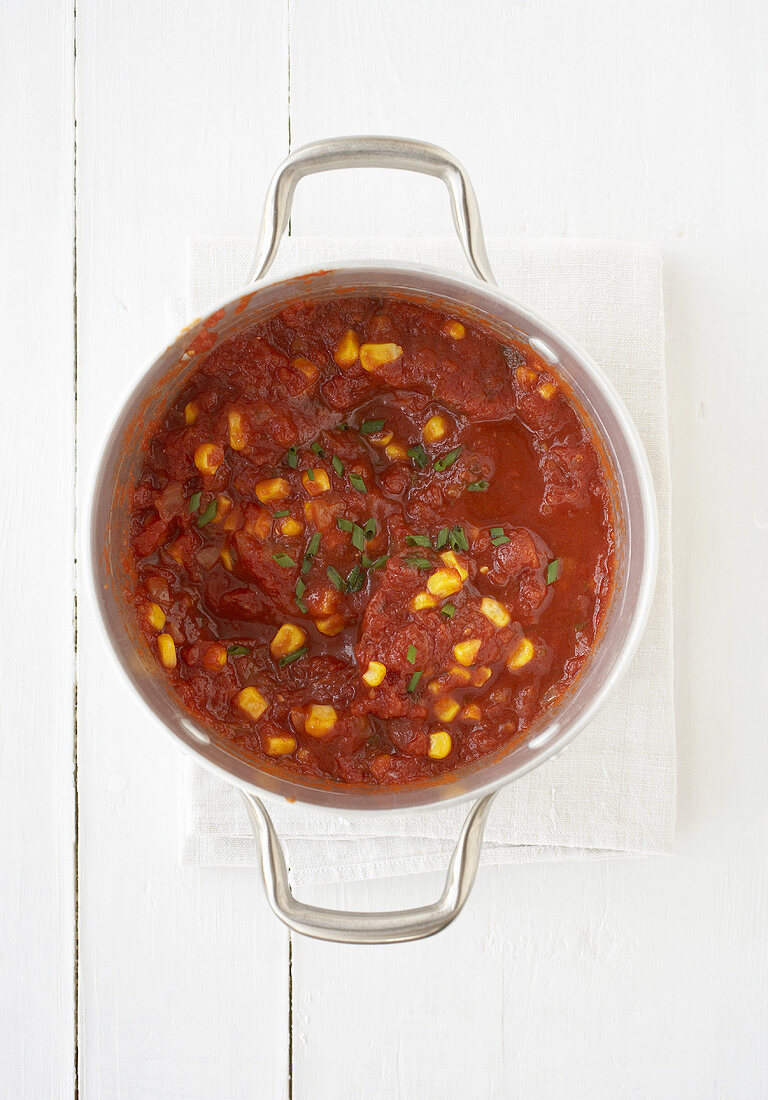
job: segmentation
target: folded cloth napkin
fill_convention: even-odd
[[[592,724],[560,756],[500,791],[489,818],[481,863],[504,863],[663,853],[671,848],[675,815],[675,773],[670,536],[670,475],[667,429],[661,256],[651,245],[618,242],[490,240],[488,255],[501,288],[556,323],[585,347],[601,365],[623,397],[643,439],[654,476],[660,515],[661,558],[655,599],[644,639],[628,673]],[[468,806],[384,816],[373,814],[348,819],[274,799],[265,799],[286,847],[293,885],[378,878],[444,868]],[[192,762],[185,762],[182,783],[183,830],[182,859],[190,864],[251,865],[259,860],[240,796],[233,789]],[[269,277],[365,259],[418,262],[443,270],[467,272],[466,260],[455,240],[293,238],[286,238]],[[186,298],[176,326],[206,313],[218,300],[244,284],[256,244],[250,238],[191,240],[188,250]]]

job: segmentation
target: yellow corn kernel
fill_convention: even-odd
[[[452,746],[452,740],[450,735],[447,731],[439,730],[430,734],[428,756],[433,759],[443,759],[451,752]]]
[[[368,441],[373,445],[377,447],[385,447],[393,440],[393,433],[391,430],[383,429],[382,430],[371,434],[367,436]]]
[[[158,650],[161,662],[163,666],[170,669],[176,667],[177,661],[176,647],[173,639],[170,634],[164,633],[158,636],[157,640]]]
[[[466,328],[460,321],[451,321],[446,326],[445,330],[448,336],[455,340],[458,340],[464,338],[466,334]]]
[[[239,708],[253,721],[258,721],[268,709],[269,705],[259,690],[252,686],[247,686],[234,696],[234,701]]]
[[[360,363],[364,370],[371,372],[380,367],[395,361],[403,355],[402,347],[394,343],[372,344],[368,343],[360,346],[359,351]]]
[[[449,671],[452,679],[458,683],[469,683],[472,677],[470,672],[465,668],[454,666]]]
[[[291,365],[302,373],[308,380],[312,382],[316,380],[319,374],[319,370],[317,366],[305,357],[301,356],[293,360]]]
[[[178,542],[174,540],[174,542],[166,546],[165,549],[168,554],[178,565],[183,566],[184,562],[179,549]]]
[[[282,500],[288,497],[290,493],[290,487],[288,482],[284,478],[278,477],[259,482],[255,487],[255,492],[257,497],[261,503],[266,503],[271,501]]]
[[[531,660],[535,653],[535,648],[532,642],[528,638],[524,637],[519,643],[516,648],[507,659],[507,667],[511,670],[515,670],[521,668]]]
[[[405,461],[407,458],[407,450],[403,445],[398,442],[390,442],[385,448],[385,454],[390,461]]]
[[[547,381],[538,386],[538,393],[546,400],[551,400],[557,391],[557,388],[554,383]]]
[[[360,349],[359,341],[357,336],[354,331],[350,329],[345,334],[334,353],[333,357],[336,363],[340,366],[351,366],[357,360]]]
[[[307,636],[304,630],[294,624],[285,623],[280,627],[270,643],[270,652],[275,659],[280,659],[300,649],[306,641]]]
[[[247,441],[245,425],[241,413],[235,410],[230,410],[228,414],[228,422],[229,444],[232,449],[239,451],[245,448]]]
[[[326,492],[330,489],[330,479],[328,473],[322,468],[313,468],[311,471],[312,477],[310,477],[310,471],[305,471],[302,475],[301,479],[305,489],[310,495],[314,497]]]
[[[414,597],[411,604],[412,610],[417,611],[425,609],[433,608],[437,606],[438,600],[427,592],[421,592]]]
[[[504,606],[498,601],[490,597],[483,597],[480,606],[480,611],[492,624],[498,628],[502,628],[508,625],[510,621],[510,615]]]
[[[482,715],[480,707],[475,703],[468,703],[463,709],[461,713],[461,719],[472,721],[477,721],[481,719]]]
[[[232,507],[232,500],[228,497],[224,495],[220,495],[217,499],[217,508],[214,517],[214,522],[221,522],[228,514]]]
[[[450,696],[446,696],[435,701],[433,710],[439,720],[449,722],[453,720],[460,710],[460,706],[458,702]]]
[[[292,736],[287,735],[283,736],[274,735],[270,735],[266,737],[265,750],[265,754],[272,756],[277,756],[290,754],[295,751],[297,744],[296,739]]]
[[[525,365],[521,365],[517,367],[516,376],[518,383],[524,386],[532,387],[538,380],[538,373]]]
[[[463,666],[471,666],[475,660],[482,644],[480,639],[468,639],[458,643],[454,647],[453,652],[456,660]]]
[[[339,634],[344,626],[344,620],[342,614],[333,614],[329,616],[315,621],[315,624],[319,632],[327,636],[335,636]]]
[[[185,406],[184,411],[185,425],[190,426],[196,422],[198,415],[198,406],[196,402],[190,401]]]
[[[427,581],[427,590],[433,595],[442,598],[447,597],[456,593],[462,588],[462,579],[458,571],[453,568],[442,568],[434,571],[429,577]]]
[[[150,626],[157,631],[161,631],[165,625],[166,619],[166,615],[160,606],[155,603],[150,603],[148,609],[147,616],[147,620]]]
[[[386,675],[387,670],[386,665],[376,661],[370,661],[367,669],[362,678],[369,686],[374,687],[379,686],[383,681]]]
[[[303,532],[304,526],[301,522],[289,516],[282,519],[281,524],[281,532],[284,537],[296,537]]]
[[[329,705],[310,704],[306,715],[305,728],[306,733],[315,737],[324,737],[333,729],[337,720],[337,713],[334,707]]]
[[[220,550],[220,558],[225,569],[229,572],[233,572],[233,561],[230,550],[225,547]]]
[[[492,669],[487,666],[481,666],[475,670],[472,677],[472,681],[475,686],[481,686],[491,678],[492,674]]]
[[[222,448],[219,444],[211,443],[206,443],[197,447],[194,453],[194,461],[195,465],[202,475],[214,475],[222,463],[224,458],[224,453]]]
[[[429,682],[428,688],[431,693],[437,695],[443,690],[443,686],[436,680],[434,680]]]
[[[438,415],[429,418],[422,429],[423,440],[428,443],[436,442],[442,439],[446,434],[448,430],[448,424],[445,418]]]
[[[465,565],[458,557],[452,549],[441,553],[441,558],[447,566],[455,570],[460,576],[462,583],[467,580],[469,573]]]

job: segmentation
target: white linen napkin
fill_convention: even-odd
[[[630,670],[597,717],[561,755],[501,791],[491,811],[481,861],[488,864],[662,853],[670,850],[674,832],[676,783],[673,684],[669,454],[667,432],[661,256],[652,245],[631,243],[565,240],[540,241],[489,240],[489,258],[501,288],[563,328],[596,358],[622,395],[643,439],[655,481],[660,517],[661,556],[656,594],[646,633]],[[384,817],[374,814],[347,819],[274,799],[265,799],[284,842],[293,885],[378,878],[444,868],[468,805]],[[240,795],[191,761],[185,762],[182,780],[182,859],[189,864],[250,865],[259,861]],[[457,241],[446,239],[344,239],[286,237],[270,276],[368,259],[415,261],[445,270],[466,272],[467,265]],[[244,284],[256,244],[251,238],[195,239],[188,243],[186,297],[175,327],[206,313],[221,298]]]

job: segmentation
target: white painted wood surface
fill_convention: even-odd
[[[355,950],[292,939],[273,920],[253,873],[178,865],[177,753],[144,719],[102,652],[87,591],[79,599],[78,701],[79,907],[79,1089],[84,1098],[525,1098],[761,1098],[768,1095],[768,845],[765,566],[768,536],[765,264],[768,9],[758,0],[567,4],[566,0],[379,0],[163,3],[81,0],[76,11],[34,2],[6,17],[2,72],[10,91],[0,105],[7,164],[2,180],[4,382],[14,411],[6,467],[7,522],[3,551],[3,655],[7,676],[1,726],[0,1096],[72,1096],[74,1085],[74,964],[72,546],[74,479],[72,378],[73,110],[77,115],[79,508],[102,436],[122,396],[166,335],[163,301],[182,292],[184,236],[252,231],[270,171],[291,145],[341,132],[395,132],[442,142],[464,160],[474,179],[489,234],[610,236],[657,240],[665,255],[673,476],[680,813],[677,851],[668,859],[511,867],[482,871],[465,913],[447,933],[425,944]],[[293,225],[300,232],[442,233],[450,226],[445,198],[437,182],[370,172],[307,180],[299,188]],[[406,905],[437,892],[431,878],[314,889],[309,900],[353,906]],[[35,463],[23,465],[17,451],[35,429]],[[42,648],[50,663],[44,686],[34,656]]]

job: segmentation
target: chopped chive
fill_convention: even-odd
[[[345,422],[342,422],[336,426],[336,430],[339,430],[344,431],[348,430],[349,425]]]
[[[306,590],[306,583],[300,576],[297,580],[295,588],[295,593],[297,597],[301,598]]]
[[[353,524],[352,537],[352,545],[360,552],[364,551],[366,539],[365,538],[365,534],[362,528],[358,524]]]
[[[202,493],[201,491],[198,491],[192,495],[189,504],[189,513],[194,513],[198,511],[200,505]]]
[[[456,460],[461,452],[462,448],[461,446],[453,449],[433,463],[434,469],[438,472],[442,472],[449,468]]]
[[[453,549],[459,549],[464,551],[468,550],[469,546],[467,538],[463,528],[459,525],[455,525],[449,533],[449,540]]]
[[[350,473],[349,478],[350,482],[356,490],[362,493],[367,493],[367,488],[363,479],[358,473]]]
[[[560,559],[558,558],[549,562],[546,573],[546,584],[549,585],[558,579],[560,566]]]
[[[320,546],[321,536],[319,532],[316,532],[311,538],[306,551],[306,556],[313,558]]]
[[[280,667],[284,667],[306,655],[308,648],[306,646],[302,648],[284,656],[280,659],[279,664]]]
[[[372,562],[371,569],[378,570],[383,568],[388,560],[388,555],[382,555]]]
[[[349,533],[353,532],[355,525],[353,522],[343,517],[337,517],[336,521],[338,529]]]
[[[369,558],[365,553],[361,553],[361,564],[363,568],[367,569],[373,567],[373,559]]]
[[[411,693],[415,692],[422,675],[422,671],[417,671],[413,673],[410,679],[407,688],[407,692]]]
[[[417,444],[412,447],[407,449],[407,455],[413,461],[415,465],[422,469],[426,468],[429,463],[429,457],[421,444]]]
[[[298,464],[298,451],[296,445],[293,445],[288,451],[284,457],[283,461],[290,467],[295,469]]]
[[[416,661],[417,655],[417,651],[415,646],[411,644],[408,648],[407,653],[407,658],[408,662],[414,665]]]
[[[301,612],[306,615],[308,613],[308,609],[305,603],[301,597],[295,595],[295,601]]]
[[[489,485],[489,481],[482,479],[473,482],[467,485],[467,490],[475,492],[488,490]]]
[[[416,556],[405,557],[405,562],[420,570],[432,568],[432,564],[427,558]]]
[[[371,516],[366,523],[364,529],[364,533],[366,541],[370,541],[377,534],[378,530],[377,522],[375,518]]]
[[[274,561],[283,568],[295,568],[297,564],[289,555],[281,551],[272,555]]]
[[[362,423],[359,432],[364,435],[373,434],[382,430],[385,424],[385,419],[381,419],[367,420]]]
[[[251,648],[238,644],[227,647],[227,655],[233,657],[250,656],[252,652]]]
[[[437,550],[439,550],[446,546],[449,540],[450,533],[448,528],[444,527],[439,532],[435,544]]]
[[[441,614],[445,615],[446,617],[451,618],[454,616],[456,609],[454,603],[447,602],[442,606],[441,610]]]
[[[344,591],[346,584],[345,580],[333,566],[327,566],[327,575],[332,584],[340,591]]]
[[[429,537],[418,535],[408,535],[405,540],[408,544],[422,547],[431,548],[431,543]]]
[[[301,574],[305,575],[311,570],[312,564],[312,558],[308,556],[305,556],[301,568]]]
[[[322,446],[316,441],[310,445],[310,449],[321,458],[325,456],[325,452]]]
[[[360,590],[365,582],[365,570],[358,565],[355,565],[348,575],[346,582],[348,590],[353,593]]]
[[[339,477],[343,476],[344,471],[344,467],[341,461],[338,456],[334,454],[331,461],[332,466],[334,470]]]
[[[504,534],[503,528],[499,527],[490,528],[490,535],[493,537],[498,537]]]
[[[273,513],[273,518],[281,518],[289,515],[289,509],[283,509]]]
[[[307,470],[308,481],[315,482],[315,474],[313,468],[309,467]]]
[[[203,513],[198,516],[197,523],[198,528],[202,528],[212,521],[217,511],[217,503],[214,498],[209,504]]]
[[[509,542],[511,540],[507,536],[502,534],[491,539],[492,546],[498,546],[503,545]]]

